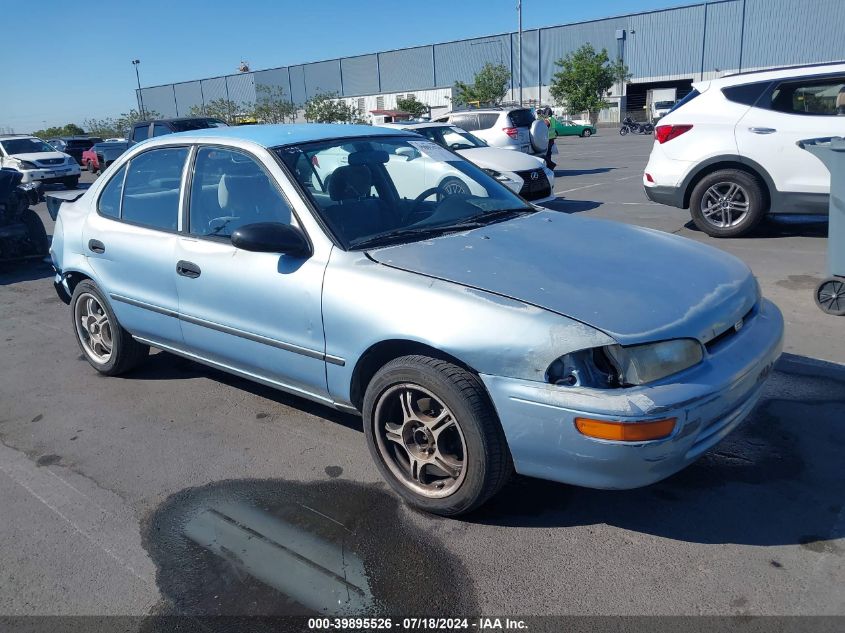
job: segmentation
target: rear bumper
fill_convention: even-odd
[[[738,426],[751,411],[761,395],[763,385],[782,349],[783,319],[777,306],[762,299],[757,313],[741,331],[708,353],[701,364],[674,377],[675,382],[617,390],[605,390],[559,387],[538,382],[486,375],[481,376],[497,409],[517,471],[525,475],[593,488],[622,489],[639,487],[662,480],[689,465]],[[678,420],[672,435],[665,439],[638,443],[599,440],[579,434],[573,420],[579,416],[627,422],[674,417]]]
[[[680,208],[685,208],[684,201],[684,193],[682,189],[678,187],[654,185],[644,185],[644,191],[649,200],[657,203]]]

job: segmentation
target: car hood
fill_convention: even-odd
[[[541,160],[522,152],[490,147],[480,147],[476,148],[459,150],[458,154],[483,168],[493,169],[497,171],[506,171],[517,172],[542,168],[544,164]]]
[[[46,152],[24,153],[13,154],[9,155],[11,158],[28,161],[41,161],[47,159],[57,159],[55,158],[67,159],[69,155],[56,151],[54,152]]]
[[[758,285],[748,267],[740,260],[717,249],[667,233],[603,220],[579,218],[547,210],[477,229],[423,241],[369,251],[372,258],[382,264],[506,296],[567,316],[603,331],[624,345],[676,338],[695,338],[705,343],[734,325],[748,313],[758,299]]]

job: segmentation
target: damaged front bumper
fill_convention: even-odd
[[[735,429],[749,414],[760,397],[764,383],[782,350],[783,318],[777,306],[762,299],[756,313],[738,333],[708,352],[701,363],[662,382],[632,388],[605,390],[563,386],[489,375],[481,375],[499,415],[517,471],[524,475],[593,488],[626,489],[647,485],[668,477],[691,463]],[[671,435],[664,439],[642,442],[626,442],[595,439],[581,434],[575,427],[575,417],[582,417],[632,423],[675,417],[677,421]]]

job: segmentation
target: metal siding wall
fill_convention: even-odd
[[[443,87],[452,86],[457,81],[471,83],[475,75],[486,63],[503,64],[510,69],[511,65],[510,38],[508,35],[473,39],[435,45],[434,49],[435,65],[435,85]]]
[[[174,85],[178,110],[178,116],[189,116],[192,107],[202,108],[203,104],[202,93],[199,81],[179,83]]]
[[[227,98],[225,80],[222,76],[217,78],[205,79],[201,81],[204,100],[206,105],[215,100]]]
[[[626,48],[626,61],[635,78],[644,78],[675,75],[692,76],[696,70],[700,68],[704,18],[704,5],[631,16],[628,20],[628,30]]]
[[[164,118],[177,116],[172,83],[166,85],[142,89],[144,108],[146,112],[154,112]]]
[[[531,31],[523,31],[522,44],[523,42],[522,65],[523,89],[531,87],[537,88],[539,81],[539,30],[533,30]],[[514,82],[514,90],[518,91],[519,86],[518,82],[519,64],[519,39],[517,33],[511,34],[513,59],[512,63]]]
[[[731,2],[707,5],[706,24],[706,35],[703,54],[703,69],[701,64],[696,69],[699,74],[703,73],[714,72],[717,68],[721,71],[734,71],[739,68],[740,46],[742,34],[742,0],[735,0]]]
[[[376,54],[341,59],[341,65],[343,81],[343,95],[351,96],[373,94],[379,92],[378,66]]]
[[[588,42],[597,50],[606,49],[611,60],[618,56],[618,47],[615,35],[616,29],[628,27],[625,19],[609,19],[589,23],[542,29],[540,38],[541,48],[541,65],[540,74],[543,85],[549,85],[552,75],[560,69],[554,63]]]
[[[252,73],[244,73],[242,74],[225,76],[228,91],[229,99],[236,104],[251,104],[255,102],[256,95],[254,77]]]
[[[742,69],[749,69],[768,66],[834,61],[845,59],[845,0],[746,0],[745,41],[743,46]]]
[[[406,90],[434,88],[434,68],[432,62],[432,46],[424,46],[415,48],[379,53],[379,64],[381,75],[381,92],[396,92]]]
[[[281,88],[289,101],[291,98],[289,76],[287,67],[253,72],[256,89],[256,99],[261,99],[265,94],[258,88],[261,86],[268,86],[275,92],[275,88]]]
[[[307,99],[305,84],[304,70],[302,65],[289,67],[291,89],[292,93],[291,97],[294,104],[300,105],[304,104]]]
[[[305,85],[307,90],[307,95],[309,98],[321,93],[341,93],[340,63],[339,60],[326,61],[308,64],[304,66]]]

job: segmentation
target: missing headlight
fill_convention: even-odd
[[[616,388],[620,387],[619,372],[602,346],[574,352],[561,357],[554,361],[548,369],[546,377],[548,382],[561,386],[580,386],[603,389]]]

